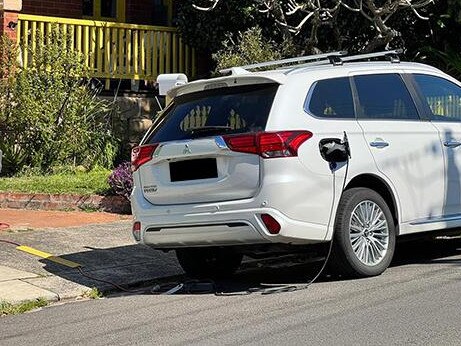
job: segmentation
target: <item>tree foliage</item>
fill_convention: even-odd
[[[179,26],[186,42],[216,57],[223,56],[216,53],[222,49],[227,52],[233,43],[238,44],[242,34],[251,28],[257,26],[261,27],[263,40],[272,44],[286,57],[339,50],[346,50],[351,53],[403,48],[405,59],[425,61],[438,66],[456,75],[453,66],[459,64],[452,59],[459,59],[459,48],[461,44],[461,4],[461,0],[271,0],[186,0],[178,3],[179,13]],[[277,48],[281,45],[291,47],[291,50]]]
[[[219,0],[194,0],[181,2],[180,13],[188,16],[180,16],[179,26],[183,32],[195,32],[196,41],[209,42],[211,40],[202,40],[202,35],[213,35],[217,32],[218,37],[223,37],[228,32],[244,31],[256,24],[263,28],[263,33],[274,39],[285,42],[289,41],[295,46],[298,53],[310,53],[338,49],[351,48],[362,51],[373,51],[379,48],[389,48],[402,33],[394,18],[402,14],[417,20],[428,20],[427,15],[432,3],[437,0],[256,0],[240,2]],[[216,43],[212,38],[210,48],[213,53],[217,47]],[[216,31],[214,26],[209,23],[218,23],[220,29]],[[192,35],[185,35],[187,41]],[[208,33],[201,32],[209,29]]]
[[[0,49],[8,55],[2,55],[0,70],[4,77],[0,81],[0,148],[4,154],[4,173],[13,174],[25,166],[37,168],[44,172],[49,172],[54,165],[81,165],[90,168],[96,165],[110,167],[117,150],[117,140],[112,136],[111,117],[113,110],[112,105],[98,98],[99,90],[91,88],[89,83],[81,76],[86,76],[88,71],[80,53],[70,50],[63,50],[64,41],[71,38],[57,30],[52,30],[48,36],[41,35],[35,49],[28,52],[30,62],[24,69],[16,59],[18,51],[13,42],[3,37]],[[23,53],[25,47],[20,47]]]

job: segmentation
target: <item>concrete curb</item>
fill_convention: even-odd
[[[0,302],[6,302],[14,305],[36,300],[43,299],[51,303],[73,299],[84,298],[93,288],[88,286],[79,284],[54,275],[42,277],[32,273],[17,271],[16,269],[0,266],[0,272],[10,274],[10,273],[17,274],[12,278],[0,281]],[[138,288],[161,283],[175,281],[179,281],[184,278],[182,274],[176,274],[169,276],[150,276],[145,274],[140,277],[122,282],[114,283],[117,287],[108,283],[102,285],[99,283],[98,290],[103,296],[116,293],[139,294],[142,290]],[[120,289],[119,287],[125,288],[126,292]]]
[[[42,194],[38,193],[34,194],[28,193],[6,193],[2,192],[0,195],[0,208],[23,209],[61,210],[82,210],[93,209],[112,213],[127,214],[131,214],[131,210],[130,203],[123,196],[76,195],[70,194]]]

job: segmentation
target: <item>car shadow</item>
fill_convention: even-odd
[[[81,265],[77,269],[57,263],[52,259],[44,259],[40,260],[44,265],[43,269],[59,278],[64,279],[69,282],[90,288],[95,288],[102,292],[110,292],[125,289],[129,291],[131,287],[152,283],[165,278],[172,278],[183,274],[183,273],[173,253],[166,254],[152,249],[146,246],[135,244],[117,247],[103,248],[86,247],[85,251],[78,252],[61,255],[58,257],[63,259]]]
[[[188,278],[181,269],[173,253],[165,253],[140,245],[126,246],[100,249],[88,247],[88,251],[62,255],[61,258],[81,264],[81,268],[71,268],[60,265],[49,260],[41,260],[45,265],[44,269],[60,278],[90,288],[96,288],[109,297],[136,294],[198,294],[241,295],[253,293],[265,294],[289,291],[307,285],[318,274],[324,263],[323,258],[311,259],[306,263],[296,256],[291,259],[284,258],[282,262],[274,258],[267,260],[245,260],[241,269],[229,279],[212,279],[204,278],[199,280]],[[435,263],[461,266],[461,258],[448,258],[461,255],[461,240],[450,240],[424,241],[418,240],[399,243],[391,267],[395,267],[416,264],[428,264]],[[327,267],[315,282],[326,282],[348,280],[331,272]]]

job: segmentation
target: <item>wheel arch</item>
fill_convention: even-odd
[[[393,217],[397,235],[399,235],[399,213],[398,204],[394,193],[392,189],[386,181],[380,177],[376,175],[372,174],[362,174],[355,177],[349,181],[345,188],[346,191],[351,188],[362,187],[368,188],[378,193],[385,200],[391,211]]]

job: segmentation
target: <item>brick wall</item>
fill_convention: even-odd
[[[1,10],[3,11],[0,11],[0,35],[4,33],[9,37],[14,40],[16,40],[16,31],[8,27],[9,22],[17,23],[18,19],[18,14],[14,12],[10,12]]]
[[[23,8],[22,13],[28,14],[48,16],[53,16],[71,18],[82,18],[82,0],[68,0],[64,1],[60,0],[23,0]]]
[[[167,8],[163,5],[164,1],[162,0],[126,0],[126,22],[134,24],[159,25],[167,25]],[[83,0],[68,0],[64,1],[60,0],[23,0],[23,9],[21,13],[37,15],[62,17],[73,18],[82,18],[82,6]]]

